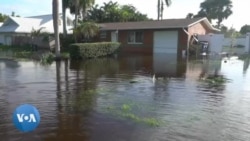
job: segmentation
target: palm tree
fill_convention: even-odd
[[[95,4],[95,0],[80,0],[80,4],[79,2],[80,6],[80,8],[82,12],[82,19],[85,19],[87,15],[87,11]]]
[[[40,28],[37,30],[36,30],[33,28],[32,27],[31,34],[31,45],[34,50],[36,48],[33,48],[36,42],[38,37],[46,33],[42,31],[45,27],[42,27]]]
[[[94,5],[95,1],[96,0],[73,0],[73,2],[72,0],[70,5],[71,10],[72,11],[70,12],[75,14],[75,24],[74,26],[76,29],[78,21],[78,16],[80,13],[81,11],[82,15],[82,19],[84,19],[87,13],[87,10]]]
[[[62,0],[62,9],[63,23],[63,34],[65,38],[67,34],[66,23],[66,9],[69,8],[70,4],[70,0]]]
[[[59,57],[60,55],[60,47],[59,32],[59,27],[58,29],[59,22],[58,24],[59,20],[59,0],[53,0],[52,6],[53,12],[52,10],[53,18],[54,33],[55,37],[55,47],[56,57]]]
[[[84,40],[85,38],[88,42],[89,40],[89,39],[97,35],[99,31],[99,27],[96,23],[92,22],[82,22],[81,24],[77,26],[78,27],[74,29],[74,33],[77,37],[78,34],[78,36],[80,35],[84,37]]]
[[[157,18],[159,21],[161,17],[162,20],[163,16],[163,9],[164,11],[163,7],[164,9],[164,4],[163,0],[158,0],[157,11]],[[165,1],[166,4],[165,4],[168,8],[171,4],[171,0],[165,0]]]

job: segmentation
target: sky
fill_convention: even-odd
[[[22,17],[32,16],[36,15],[51,14],[52,12],[52,0],[0,0],[0,13],[10,15],[14,11],[18,15]],[[164,19],[175,18],[185,18],[188,13],[192,13],[196,14],[199,10],[200,3],[205,0],[172,0],[172,5],[169,7],[165,7],[164,12]],[[232,0],[233,4],[233,14],[226,20],[221,23],[229,27],[233,27],[232,26],[238,30],[245,24],[250,24],[250,9],[249,4],[250,4],[249,0]],[[137,8],[142,14],[147,14],[149,18],[156,19],[157,15],[157,0],[151,0],[147,2],[140,0],[112,0],[122,4],[131,4]],[[105,2],[109,2],[111,0],[96,0],[96,4],[101,5]]]

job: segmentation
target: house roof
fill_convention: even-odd
[[[31,19],[27,18],[13,17],[9,17],[3,24],[0,28],[0,32],[14,32],[14,31],[16,32],[27,33],[31,32],[32,28],[39,28],[41,20],[42,19]]]
[[[41,24],[44,24],[52,20],[53,18],[54,17],[50,14],[46,14],[48,15],[42,15],[27,17],[28,18],[37,19],[41,19],[41,21],[42,19]],[[62,16],[62,14],[58,14],[61,16]]]
[[[215,30],[218,31],[218,29],[214,28],[207,19],[208,18],[194,18],[192,19],[175,19],[157,20],[148,21],[130,22],[126,22],[108,23],[104,23],[100,24],[101,30],[126,30],[145,29],[162,29],[179,28],[185,28],[190,27],[200,22],[204,22],[211,30]]]
[[[46,32],[50,33],[54,33],[53,24],[53,20],[52,15],[40,15],[42,16],[25,17],[27,18],[19,17],[10,17],[4,22],[2,26],[0,26],[0,33],[30,33],[32,30],[33,29],[37,30],[43,27]],[[63,28],[61,25],[63,24],[59,25],[59,32],[61,33],[63,32]],[[67,27],[69,34],[71,32],[73,32],[68,29],[70,29],[73,27]]]

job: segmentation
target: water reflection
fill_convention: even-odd
[[[0,59],[0,67],[1,65],[1,64],[5,66],[7,68],[16,68],[20,67],[20,63],[19,65],[18,61],[11,59]],[[3,66],[2,67],[3,69]]]
[[[153,70],[157,77],[184,77],[184,76],[186,72],[186,64],[185,60],[181,60],[176,58],[176,55],[160,53],[158,54],[154,54],[153,59]]]
[[[117,59],[113,58],[103,58],[81,61],[74,61],[56,62],[50,66],[42,66],[33,62],[17,62],[20,67],[8,67],[11,62],[5,61],[1,61],[0,80],[0,119],[0,136],[2,140],[10,141],[19,140],[57,141],[80,140],[86,141],[113,140],[167,140],[247,140],[250,136],[250,125],[248,120],[250,116],[248,113],[250,100],[249,91],[250,80],[249,61],[244,61],[224,62],[220,60],[209,59],[185,61],[165,54],[161,54],[153,57],[149,56],[140,56],[136,55],[120,56]],[[11,114],[14,108],[21,103],[30,103],[35,105],[39,109],[42,116],[41,124],[36,131],[28,134],[23,134],[18,132],[11,123]],[[223,83],[219,86],[212,86],[205,82],[198,80],[207,74],[220,75],[232,81]],[[158,127],[152,127],[147,123],[158,122],[162,124]],[[152,77],[154,73],[159,78],[153,84]],[[141,119],[151,119],[146,122]]]
[[[250,63],[250,58],[248,58],[244,60],[244,64],[243,71],[245,75],[249,67]]]

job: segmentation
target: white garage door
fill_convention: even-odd
[[[177,54],[178,38],[178,31],[155,31],[154,34],[154,53],[166,53]]]

